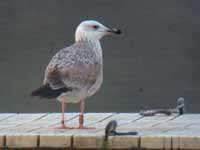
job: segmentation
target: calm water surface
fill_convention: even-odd
[[[188,112],[200,112],[199,108],[200,100],[200,41],[200,12],[199,5],[200,1],[186,0],[161,1],[157,0],[129,0],[125,1],[97,0],[92,1],[86,0],[82,1],[48,0],[37,1],[33,0],[21,0],[17,1],[7,0],[5,1],[0,1],[0,14],[1,18],[0,23],[0,66],[1,70],[0,87],[0,112],[50,112],[59,111],[59,104],[55,100],[33,99],[29,97],[30,91],[41,85],[43,78],[45,68],[52,56],[60,49],[73,43],[74,41],[74,31],[77,25],[80,21],[88,19],[95,19],[111,27],[120,27],[124,32],[122,36],[108,37],[102,40],[103,53],[104,57],[104,82],[101,90],[87,101],[87,111],[92,112],[133,112],[148,108],[166,108],[175,107],[177,97],[185,97]],[[73,104],[69,104],[67,110],[70,111],[79,111],[78,105]]]

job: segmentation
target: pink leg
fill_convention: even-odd
[[[85,105],[85,101],[83,98],[80,102],[80,109],[79,122],[79,128],[84,128],[83,123],[84,125],[84,115]]]
[[[61,127],[65,128],[66,127],[65,124],[64,118],[65,108],[65,104],[62,100],[61,105],[62,114],[61,117]]]
[[[78,129],[96,129],[92,127],[85,127],[84,124],[84,116],[85,104],[85,100],[83,99],[81,99],[80,104],[80,110],[79,121],[79,125]]]
[[[65,108],[65,103],[63,100],[61,103],[61,108],[62,112],[61,117],[61,126],[60,127],[56,127],[56,129],[70,129],[70,127],[67,127],[65,124],[64,118]]]

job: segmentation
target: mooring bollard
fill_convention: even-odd
[[[177,99],[177,108],[176,108],[178,111],[180,116],[181,115],[185,113],[185,105],[184,98],[181,97]]]

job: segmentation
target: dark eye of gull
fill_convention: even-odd
[[[92,26],[94,29],[98,29],[100,27],[98,25],[94,25]]]

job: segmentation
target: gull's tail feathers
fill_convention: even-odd
[[[37,96],[35,97],[47,98],[49,99],[58,97],[59,96],[63,93],[67,92],[68,91],[72,91],[72,88],[62,87],[64,88],[56,89],[52,89],[49,84],[45,84],[31,92],[31,93],[30,95],[34,97]]]

